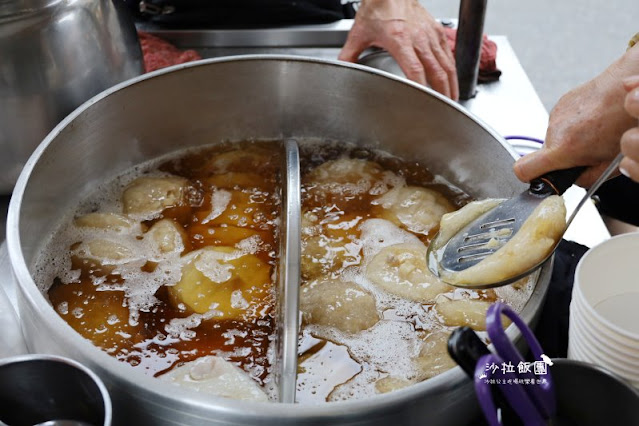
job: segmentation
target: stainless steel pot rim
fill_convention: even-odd
[[[120,83],[91,98],[71,113],[50,132],[29,158],[17,181],[9,207],[7,223],[7,244],[12,267],[24,294],[32,305],[51,312],[53,321],[41,326],[53,330],[65,330],[62,343],[77,348],[81,358],[95,360],[90,366],[102,377],[101,371],[113,372],[118,379],[127,382],[139,390],[138,396],[153,404],[162,405],[164,401],[179,401],[193,409],[192,414],[205,416],[211,403],[223,405],[223,411],[232,412],[240,418],[258,416],[265,418],[272,416],[293,418],[301,415],[322,417],[339,414],[349,416],[364,412],[369,413],[382,412],[392,406],[406,402],[407,396],[418,397],[432,386],[446,387],[450,383],[467,380],[459,366],[433,378],[400,390],[359,400],[341,401],[317,405],[247,402],[204,395],[153,378],[119,361],[100,350],[73,330],[54,312],[53,308],[45,299],[31,276],[22,253],[19,231],[19,221],[22,198],[29,182],[29,178],[40,157],[56,137],[80,115],[94,104],[116,92],[137,84],[143,84],[146,80],[198,67],[242,61],[280,61],[322,64],[337,67],[346,68],[392,80],[433,96],[447,107],[455,109],[468,119],[479,123],[515,158],[519,157],[512,148],[496,131],[463,108],[431,89],[385,72],[361,65],[337,61],[290,55],[242,55],[201,60],[165,68]],[[529,322],[533,315],[533,297],[543,299],[548,285],[541,289],[536,289],[520,315]],[[518,338],[519,332],[512,326],[508,331],[512,339]],[[541,273],[548,272],[548,264]]]
[[[259,54],[257,55],[244,55],[230,56],[206,59],[175,65],[144,74],[122,82],[111,87],[92,97],[77,108],[61,121],[43,140],[34,151],[26,163],[16,183],[9,210],[7,225],[7,237],[9,248],[13,245],[9,234],[12,228],[17,231],[17,219],[11,227],[11,205],[17,204],[16,199],[21,199],[32,170],[39,158],[53,139],[78,116],[94,104],[116,92],[133,85],[140,84],[149,79],[197,67],[213,64],[246,61],[280,61],[314,63],[352,69],[365,73],[379,76],[396,81],[420,91],[425,92],[437,99],[447,107],[455,109],[465,117],[477,122],[507,150],[515,160],[520,156],[505,139],[489,125],[479,118],[473,115],[467,110],[434,90],[409,80],[394,75],[390,73],[363,65],[341,61],[292,55]],[[18,237],[16,242],[20,243]],[[15,197],[17,193],[20,197]]]

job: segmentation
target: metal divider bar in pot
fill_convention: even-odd
[[[278,323],[278,339],[277,346],[279,375],[278,380],[279,402],[294,403],[295,398],[297,371],[297,360],[299,325],[299,306],[301,239],[301,184],[299,150],[296,140],[289,139],[284,142],[284,155],[282,167],[281,205],[280,246],[277,317]]]

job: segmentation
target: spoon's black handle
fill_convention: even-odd
[[[579,177],[586,169],[588,167],[582,166],[567,169],[552,171],[532,180],[530,183],[530,192],[536,195],[562,195],[566,190],[572,186]]]
[[[456,328],[451,334],[448,340],[448,351],[451,358],[459,364],[469,378],[474,379],[475,370],[478,360],[483,356],[491,353],[485,344],[470,327],[464,327]]]

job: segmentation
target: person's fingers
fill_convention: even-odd
[[[445,54],[447,59],[442,61],[443,67],[447,74],[449,79],[449,86],[451,90],[451,99],[455,100],[455,101],[459,99],[459,90],[456,67],[455,59],[451,49],[448,43],[447,37],[444,31],[442,30],[438,32],[439,45]]]
[[[438,35],[439,44],[434,47],[433,50],[440,65],[446,74],[448,81],[448,85],[450,92],[449,97],[454,100],[458,100],[459,96],[459,93],[455,63],[452,53],[446,41],[446,37],[442,30]]]
[[[639,163],[627,157],[622,160],[620,164],[620,169],[621,173],[639,184]]]
[[[610,162],[606,162],[598,165],[587,168],[579,177],[574,184],[584,188],[588,188],[601,176],[608,166],[609,166]],[[615,171],[612,176],[619,175]]]
[[[448,36],[444,27],[442,27],[437,30],[437,35],[439,42],[440,45],[450,59],[453,64],[455,63],[455,58],[449,43]]]
[[[540,150],[529,154],[522,157],[516,161],[513,167],[513,170],[515,174],[521,181],[526,182],[538,177],[543,174],[556,168],[556,166],[553,160],[553,156],[547,154],[548,149],[542,149]]]
[[[627,157],[635,161],[639,161],[639,126],[634,128],[630,129],[624,133],[621,139],[620,146],[621,144],[621,152]]]
[[[388,45],[387,49],[390,55],[395,59],[407,78],[423,85],[427,84],[424,66],[418,57],[411,43],[406,43],[402,38],[396,38]]]
[[[459,90],[456,71],[452,71],[452,73],[445,65],[444,68],[448,78],[448,85],[450,92],[449,96],[451,100],[458,101],[459,99]],[[454,70],[454,65],[452,65],[453,70]]]
[[[622,137],[620,143],[621,151],[625,156],[619,166],[620,172],[635,181],[639,183],[639,127],[635,127],[625,132]]]
[[[622,82],[626,91],[629,91],[637,87],[639,87],[639,75],[635,75],[625,78]]]
[[[357,34],[357,32],[351,31],[348,36],[347,39],[338,56],[338,60],[350,62],[357,62],[359,56],[366,48],[370,47],[369,41]]]
[[[630,90],[626,96],[624,106],[627,112],[635,118],[639,118],[639,79],[636,86]]]
[[[563,163],[556,163],[552,161],[557,156],[548,155],[542,150],[529,154],[519,159],[515,164],[513,168],[515,174],[522,182],[528,182],[544,174],[553,171],[577,166],[575,165],[569,166]],[[601,163],[601,164],[587,168],[578,178],[575,183],[580,186],[586,188],[596,181],[610,163]]]
[[[436,91],[446,96],[451,97],[451,92],[448,75],[441,62],[443,60],[445,60],[445,55],[437,44],[435,46],[428,44],[427,46],[421,45],[415,47],[416,53],[423,67],[425,74],[427,83]]]
[[[533,179],[552,169],[552,167],[548,160],[548,156],[541,150],[525,155],[515,162],[513,169],[517,178],[523,182],[529,182]]]

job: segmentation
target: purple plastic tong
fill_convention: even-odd
[[[493,398],[490,379],[495,379],[501,381],[497,386],[512,409],[519,416],[524,426],[534,426],[547,425],[549,420],[555,416],[556,404],[552,379],[549,370],[543,375],[545,380],[541,381],[529,369],[519,372],[518,367],[521,362],[525,364],[525,360],[506,334],[501,319],[502,314],[506,316],[518,327],[536,360],[546,362],[547,358],[535,336],[522,319],[506,304],[498,302],[489,307],[486,317],[487,333],[494,346],[496,353],[491,353],[480,357],[475,367],[474,386],[479,402],[485,417],[491,426],[502,426]],[[515,371],[495,370],[489,379],[486,373],[487,366],[494,365],[500,366],[511,363],[515,367]],[[523,384],[526,379],[531,380],[530,384]]]

